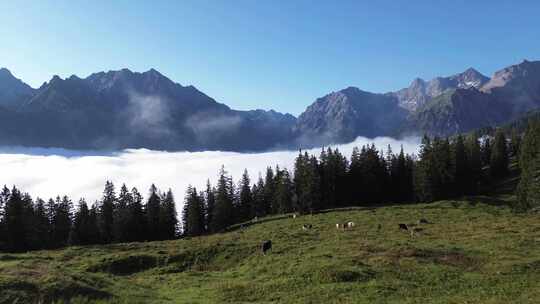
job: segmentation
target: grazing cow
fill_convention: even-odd
[[[312,224],[304,224],[302,227],[303,230],[308,230],[312,229]]]
[[[272,244],[271,240],[268,240],[262,243],[262,251],[263,255],[266,255],[266,252],[270,250],[271,250],[272,246]]]
[[[343,229],[344,227],[344,225],[342,224],[337,223],[336,225],[336,229]]]
[[[418,220],[418,224],[429,224],[429,222],[427,219],[423,218],[420,218],[422,219]]]
[[[402,230],[408,231],[406,230],[408,230],[408,228],[407,224],[399,223],[401,224],[397,224],[399,225],[399,229]]]
[[[346,229],[347,228],[351,228],[355,226],[355,223],[353,222],[348,222],[344,225]]]

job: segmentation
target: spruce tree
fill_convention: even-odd
[[[54,217],[52,223],[52,237],[53,243],[55,247],[65,247],[68,243],[71,229],[72,209],[72,201],[66,196],[61,197],[63,198],[57,197],[55,204],[55,208]]]
[[[198,194],[196,188],[189,186],[186,192],[186,196],[184,204],[182,224],[182,228],[184,236],[196,236],[200,235],[204,233],[204,224],[203,203],[202,199]]]
[[[538,208],[540,205],[540,143],[540,121],[530,121],[522,142],[520,150],[520,159],[519,159],[521,170],[520,181],[517,188],[517,199],[513,206],[514,210],[519,211],[526,211],[533,208]]]
[[[461,135],[458,135],[453,143],[453,165],[454,184],[455,188],[454,190],[454,194],[460,196],[470,192],[471,186],[473,182],[471,178],[471,173],[466,149],[464,139]]]
[[[50,242],[50,233],[51,229],[49,220],[47,215],[46,204],[41,198],[37,198],[35,203],[34,210],[34,217],[32,225],[32,242],[34,245],[34,249],[43,249],[48,247]]]
[[[123,184],[120,190],[118,197],[116,206],[113,213],[113,233],[115,242],[125,242],[129,241],[129,236],[130,230],[129,223],[131,214],[130,213],[130,207],[133,202],[133,198],[131,193],[125,184]]]
[[[466,145],[468,165],[468,170],[470,175],[469,180],[468,190],[467,194],[477,194],[478,192],[479,184],[482,178],[482,155],[481,150],[480,143],[476,134],[471,134],[467,139]]]
[[[504,177],[508,172],[509,158],[506,140],[505,136],[502,130],[498,129],[495,136],[490,159],[490,173],[491,177],[497,178]]]
[[[114,239],[114,215],[116,202],[117,200],[114,186],[112,182],[106,181],[105,187],[99,210],[99,225],[100,229],[101,237],[104,243],[111,243]]]
[[[177,222],[177,215],[174,197],[171,189],[169,189],[166,194],[163,195],[161,204],[160,213],[160,220],[159,220],[161,235],[161,240],[168,240],[176,238],[178,220]],[[201,227],[202,225],[204,232],[204,223],[203,204],[201,199],[200,204]]]
[[[234,216],[233,211],[234,208],[233,203],[232,191],[231,187],[232,185],[231,178],[227,174],[223,166],[220,171],[217,186],[216,195],[216,199],[212,222],[211,223],[211,230],[215,232],[221,231],[233,223]]]
[[[281,171],[278,175],[279,179],[276,183],[276,189],[274,201],[276,202],[277,209],[277,213],[281,214],[286,213],[293,211],[293,205],[294,187],[289,173],[286,169]]]
[[[215,196],[216,188],[212,187],[209,180],[207,180],[207,182],[205,194],[205,204],[204,208],[205,218],[205,231],[210,231],[211,224],[214,211],[215,203]]]
[[[147,232],[146,234],[147,227],[145,214],[143,208],[143,198],[139,191],[134,187],[131,191],[131,203],[128,207],[129,211],[128,230],[128,234],[127,241],[142,241],[146,239]]]
[[[160,215],[160,204],[161,200],[158,193],[156,186],[152,184],[149,191],[149,196],[145,208],[147,233],[146,238],[148,241],[158,240],[160,236],[160,225],[159,221]]]
[[[16,187],[13,187],[5,204],[4,218],[6,239],[5,240],[5,248],[9,251],[17,252],[24,251],[28,249],[27,229],[25,221],[26,212],[21,193]]]
[[[253,198],[251,190],[250,179],[246,168],[243,174],[240,182],[239,191],[240,191],[239,196],[239,205],[238,216],[240,222],[248,220],[252,218],[253,216],[252,212],[253,208]]]

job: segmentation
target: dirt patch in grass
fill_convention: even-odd
[[[116,275],[128,275],[143,271],[159,266],[159,258],[151,255],[132,255],[125,257],[110,257],[102,259],[100,262],[95,264],[88,267],[87,270],[91,272],[103,272],[110,273]]]
[[[370,270],[355,268],[342,268],[328,267],[324,267],[316,271],[311,275],[312,280],[321,283],[334,283],[357,282],[365,282],[370,280],[375,277],[375,272]]]
[[[391,261],[395,263],[404,258],[413,258],[418,261],[424,263],[432,263],[444,265],[461,268],[467,270],[473,270],[480,266],[481,262],[480,260],[457,250],[438,250],[420,249],[407,247],[405,248],[399,248],[388,252],[387,255]]]

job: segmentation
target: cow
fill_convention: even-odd
[[[262,243],[262,249],[261,247],[263,255],[266,255],[266,252],[272,249],[272,244],[271,240],[268,240]]]
[[[295,213],[294,214],[293,212],[292,217],[294,220],[297,216],[297,214]]]
[[[258,221],[258,217],[256,215],[252,220],[253,222],[257,222]]]
[[[304,224],[302,227],[303,230],[308,230],[312,229],[312,224]]]
[[[408,229],[408,228],[407,224],[401,223],[397,224],[399,225],[399,229],[402,230],[403,230],[407,231]]]
[[[355,223],[353,222],[346,222],[348,223],[344,224],[345,228],[351,228],[355,226]]]
[[[337,223],[336,225],[336,229],[344,229],[344,225],[342,224]]]

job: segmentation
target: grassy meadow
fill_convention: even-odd
[[[442,201],[437,203],[337,210],[298,217],[270,217],[223,234],[171,241],[66,248],[62,250],[0,255],[0,303],[334,303],[538,303],[540,296],[540,214],[516,215],[503,205],[505,198],[477,197],[463,201]],[[419,225],[424,230],[414,236],[397,228],[399,223],[415,224],[422,217],[431,223]],[[273,241],[273,249],[268,255],[262,255],[259,244],[268,239]],[[357,224],[352,230],[337,230],[335,224],[353,220]],[[313,230],[303,231],[302,224],[313,224]]]

